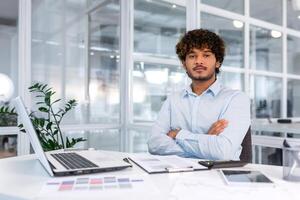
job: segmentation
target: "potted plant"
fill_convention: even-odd
[[[30,118],[35,129],[41,144],[44,150],[47,151],[74,147],[74,145],[80,142],[87,141],[83,137],[75,138],[64,137],[60,127],[63,118],[70,110],[74,108],[77,104],[76,100],[73,99],[68,101],[64,106],[54,110],[54,105],[61,101],[61,99],[53,99],[53,95],[56,93],[46,84],[36,83],[28,88],[30,92],[34,94],[37,99],[36,103],[38,110],[30,113]],[[17,115],[14,108],[12,109],[7,106],[2,106],[0,109],[0,114],[11,115]],[[25,133],[26,132],[22,124],[19,124],[20,131]]]

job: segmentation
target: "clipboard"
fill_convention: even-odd
[[[174,155],[161,156],[148,154],[149,153],[141,153],[139,154],[132,154],[128,159],[130,160],[138,166],[145,171],[150,174],[163,173],[172,173],[185,172],[189,172],[203,170],[208,170],[208,167],[203,166],[198,164],[198,160],[194,159],[184,158]]]

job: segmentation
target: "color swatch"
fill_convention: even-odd
[[[114,176],[105,176],[103,177],[83,177],[69,178],[63,179],[51,180],[46,183],[46,187],[50,188],[51,187],[53,192],[54,191],[60,192],[73,191],[89,191],[87,190],[95,191],[119,189],[132,189],[135,185],[136,184],[140,184],[144,182],[145,181],[141,178],[118,177]]]

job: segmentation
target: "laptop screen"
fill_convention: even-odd
[[[35,130],[33,126],[29,116],[27,112],[24,104],[21,98],[22,97],[17,97],[13,100],[18,114],[23,125],[25,129],[35,153],[38,157],[39,160],[43,166],[48,172],[52,177],[53,175],[53,173],[49,163],[43,150]]]

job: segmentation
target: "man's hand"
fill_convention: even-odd
[[[173,139],[177,138],[176,137],[176,136],[181,129],[179,128],[178,128],[174,130],[171,130],[166,134]]]
[[[228,125],[228,121],[224,119],[220,119],[222,120],[219,120],[213,124],[212,125],[209,130],[208,133],[208,135],[219,135]]]

